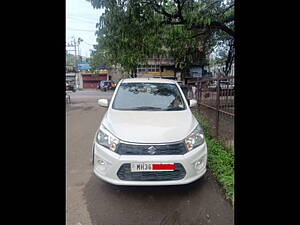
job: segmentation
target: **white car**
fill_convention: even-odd
[[[99,99],[98,104],[103,107],[108,107],[107,111],[94,138],[93,149],[93,168],[95,175],[107,182],[117,185],[175,185],[191,183],[204,175],[206,171],[207,157],[207,147],[202,129],[190,109],[198,103],[195,99],[188,102],[176,81],[164,79],[144,78],[132,78],[121,80],[118,84],[110,102],[106,99]]]

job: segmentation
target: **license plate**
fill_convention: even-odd
[[[173,163],[131,163],[131,172],[139,172],[156,171],[174,171],[176,169],[176,165]]]

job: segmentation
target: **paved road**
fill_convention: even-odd
[[[209,172],[202,179],[189,185],[183,186],[149,187],[134,187],[114,186],[106,183],[99,179],[92,173],[91,154],[91,150],[93,137],[98,127],[105,112],[105,108],[100,108],[97,104],[97,99],[102,98],[110,98],[113,92],[103,92],[92,90],[71,93],[72,104],[67,104],[66,108],[67,122],[67,225],[168,225],[233,225],[233,209],[229,202],[225,200],[221,189]]]

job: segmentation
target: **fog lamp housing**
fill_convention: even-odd
[[[106,167],[106,162],[104,160],[100,159],[99,159],[95,162],[97,162],[97,168],[101,171],[105,171]]]
[[[194,163],[194,165],[196,170],[200,170],[203,169],[204,163],[205,165],[205,158],[206,156],[205,155],[203,156]]]

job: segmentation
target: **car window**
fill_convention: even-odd
[[[186,108],[185,104],[179,90],[175,84],[151,83],[124,83],[120,85],[115,97],[112,108],[119,110],[132,110],[155,111],[166,111],[185,110]]]

